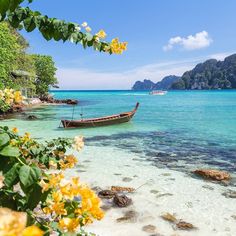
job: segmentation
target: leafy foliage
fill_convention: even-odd
[[[10,87],[14,86],[12,80],[9,79],[10,75],[10,72],[16,68],[16,64],[15,61],[16,61],[18,56],[18,52],[20,49],[20,47],[17,40],[17,37],[11,33],[11,31],[8,26],[7,23],[0,23],[0,89],[4,87],[5,86],[10,86]]]
[[[23,136],[16,135],[18,131],[15,127],[12,132],[6,127],[0,127],[0,170],[2,173],[0,180],[0,207],[9,208],[15,211],[27,212],[28,218],[28,225],[36,225],[45,231],[45,235],[49,235],[53,232],[57,232],[60,235],[90,235],[85,233],[83,227],[94,219],[102,219],[103,213],[99,207],[100,201],[93,191],[86,186],[80,183],[78,178],[74,178],[69,182],[65,182],[63,173],[56,171],[69,168],[73,168],[77,161],[74,156],[65,154],[68,148],[74,146],[79,151],[83,145],[81,137],[77,137],[74,142],[69,139],[58,138],[43,144],[31,139],[28,133]],[[53,167],[54,173],[48,173]]]
[[[31,55],[26,54],[26,49],[28,48],[28,44],[26,40],[14,29],[6,22],[1,22],[0,25],[0,89],[7,88],[13,88],[18,90],[25,87],[32,88],[32,90],[35,90],[34,80],[35,72],[34,64]],[[17,70],[26,71],[33,77],[24,78],[18,77],[17,78],[12,76],[12,72]]]
[[[35,84],[36,86],[36,94],[41,97],[47,94],[49,89],[49,86],[53,86],[53,85],[57,84],[57,80],[55,76],[56,68],[54,64],[54,62],[51,56],[36,55],[32,55],[33,60],[35,68],[35,72],[37,76],[37,79]]]
[[[119,54],[126,50],[127,43],[120,43],[116,38],[110,43],[103,40],[106,34],[100,32],[94,35],[89,32],[91,31],[90,27],[86,27],[84,33],[81,29],[81,26],[78,24],[70,22],[66,22],[55,18],[50,18],[41,14],[41,13],[37,11],[33,11],[28,7],[21,7],[20,5],[24,0],[0,0],[0,16],[0,20],[6,19],[10,23],[12,27],[17,28],[25,28],[26,32],[31,32],[37,28],[41,33],[46,40],[54,39],[56,41],[62,40],[64,42],[69,40],[74,43],[81,43],[85,49],[87,47],[92,47],[96,50],[102,52],[106,52]]]

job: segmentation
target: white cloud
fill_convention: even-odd
[[[204,31],[197,33],[194,35],[190,35],[186,37],[182,37],[178,36],[171,38],[168,42],[168,44],[163,47],[163,50],[166,51],[173,49],[174,45],[178,45],[182,47],[187,50],[195,50],[207,47],[212,43],[212,40],[209,35],[208,32]]]
[[[188,61],[173,61],[165,63],[159,63],[146,65],[130,70],[122,72],[98,72],[87,69],[69,68],[59,68],[57,72],[57,76],[59,80],[60,89],[76,89],[80,90],[95,89],[130,89],[135,82],[135,81],[140,80],[149,79],[156,82],[161,80],[165,76],[173,74],[176,75],[181,75],[187,70],[191,69],[199,61],[192,60]]]
[[[233,54],[234,53],[236,52],[224,52],[222,53],[218,53],[210,55],[211,60],[212,59],[221,60],[222,61],[223,60],[228,56]]]
[[[181,76],[185,71],[190,70],[195,67],[198,63],[202,62],[210,58],[214,58],[218,60],[223,60],[227,56],[234,53],[232,52],[223,52],[196,58],[191,58],[186,60],[172,61],[159,63],[155,63],[146,65],[129,70],[121,72],[98,72],[93,70],[81,68],[58,68],[57,75],[59,82],[60,89],[76,89],[80,90],[113,89],[130,89],[134,83],[138,80],[150,79],[155,82],[159,81],[164,77],[168,75],[177,75]]]

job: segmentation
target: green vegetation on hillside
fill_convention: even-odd
[[[16,69],[17,65],[17,60],[19,56],[20,46],[20,45],[15,34],[13,34],[7,24],[8,23],[1,23],[0,26],[0,88],[7,87],[9,86],[12,87],[14,83],[13,82],[10,78],[10,75],[13,70]]]
[[[172,84],[172,89],[188,89],[192,90],[197,89],[195,90],[208,89],[236,89],[236,54],[226,57],[224,61],[218,61],[215,59],[211,59],[199,64],[192,70],[185,72],[180,79],[176,82]]]
[[[28,42],[24,38],[19,32],[14,29],[6,22],[1,22],[0,25],[0,89],[8,88],[12,88],[18,90],[26,89],[30,90],[32,96],[36,95],[40,97],[48,93],[49,87],[53,85],[57,84],[57,80],[55,76],[56,69],[55,64],[51,56],[39,55],[31,55],[26,53],[26,51],[29,46]]]

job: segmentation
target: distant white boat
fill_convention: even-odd
[[[154,90],[149,93],[151,95],[164,95],[168,92],[167,91],[159,90]]]

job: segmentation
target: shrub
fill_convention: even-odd
[[[74,140],[68,139],[60,138],[44,143],[39,143],[30,137],[29,133],[19,137],[17,127],[11,131],[8,127],[0,127],[0,166],[2,185],[0,183],[0,207],[9,208],[15,211],[27,213],[27,226],[35,225],[45,232],[44,235],[49,235],[53,232],[57,232],[60,235],[89,235],[84,230],[84,226],[90,223],[95,219],[99,220],[103,218],[103,213],[100,208],[100,200],[94,192],[86,185],[81,183],[78,177],[74,178],[69,181],[64,178],[63,170],[73,168],[77,162],[76,157],[71,154],[67,154],[67,150],[72,147],[79,152],[83,146],[83,139],[77,136]]]

